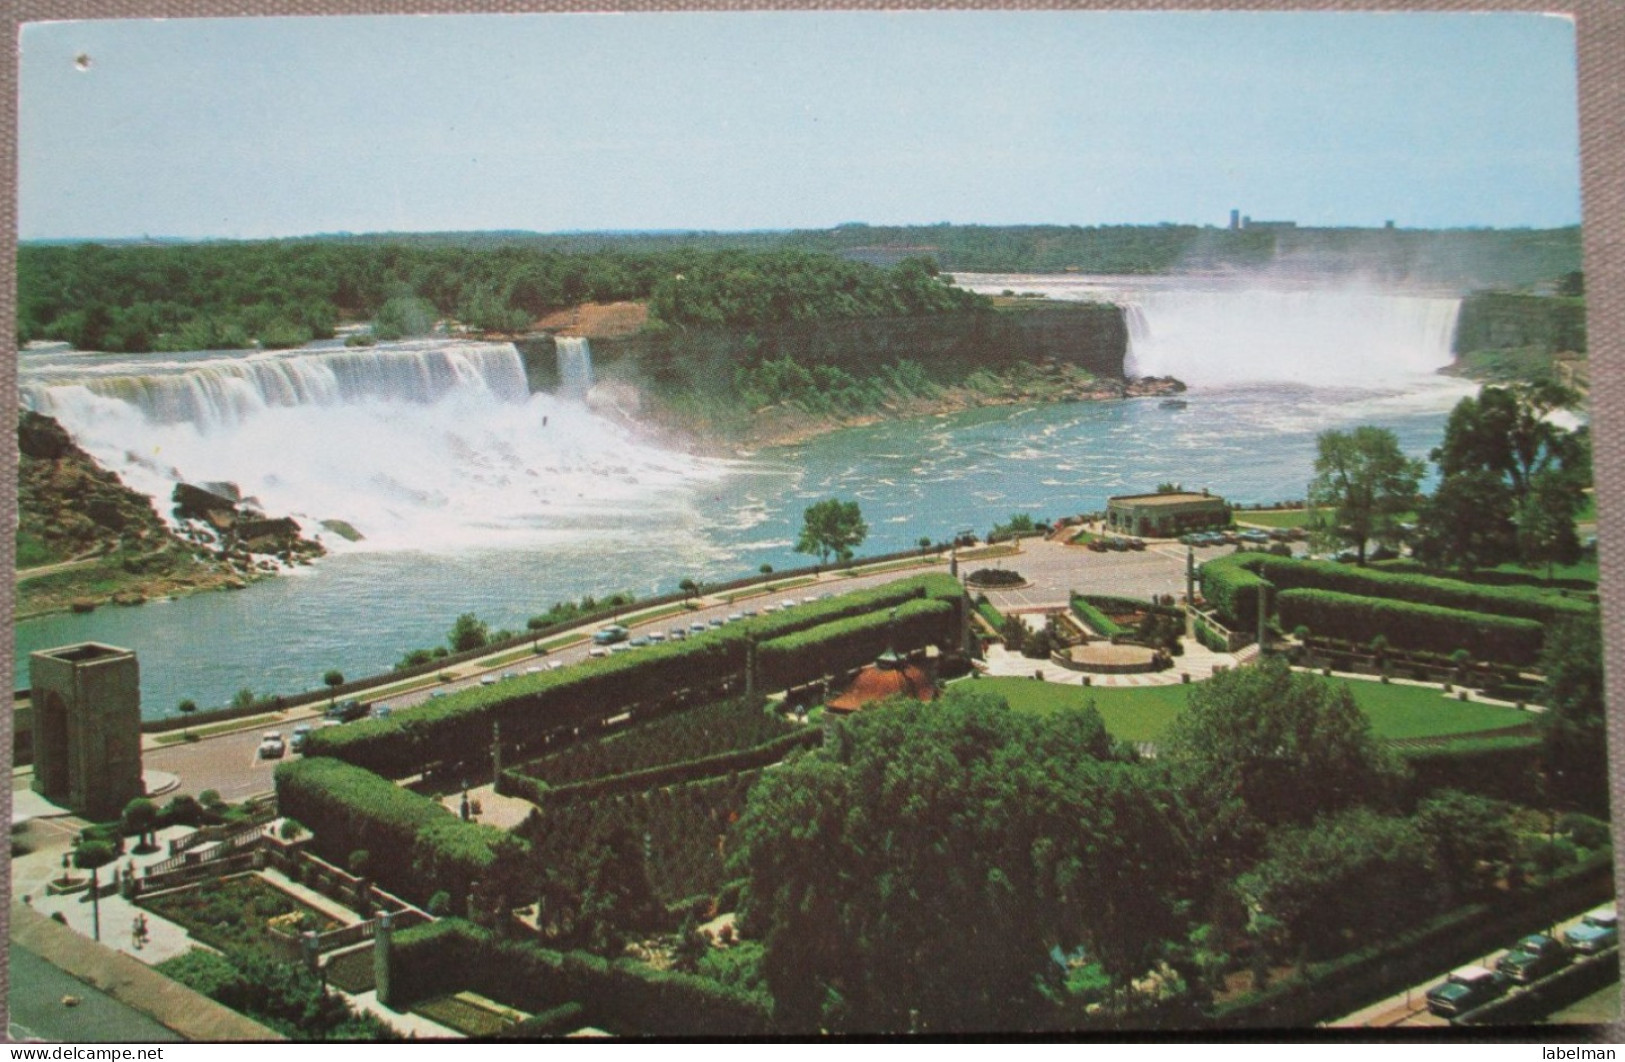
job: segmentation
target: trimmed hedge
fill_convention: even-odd
[[[1540,805],[1545,799],[1538,774],[1541,740],[1537,735],[1467,739],[1440,745],[1400,748],[1399,752],[1412,776],[1411,791],[1418,799],[1438,789],[1454,789],[1525,805]]]
[[[515,796],[542,806],[554,806],[615,793],[640,792],[760,768],[779,762],[797,748],[817,746],[822,740],[822,729],[815,727],[799,727],[795,731],[758,746],[561,786],[549,786],[545,782],[511,770],[504,771],[498,778],[497,791],[503,795]]]
[[[313,849],[326,860],[343,867],[354,850],[365,850],[371,854],[370,874],[387,888],[421,904],[440,889],[450,893],[455,904],[466,898],[470,882],[483,877],[492,865],[497,844],[509,836],[505,831],[461,820],[433,800],[399,787],[371,772],[330,758],[306,758],[280,764],[274,773],[279,812],[300,822],[314,834]]]
[[[1396,646],[1446,653],[1463,648],[1475,658],[1530,665],[1540,658],[1545,626],[1537,621],[1329,591],[1296,589],[1281,592],[1277,597],[1280,625],[1287,630],[1306,625],[1314,634],[1367,642],[1381,634]]]
[[[397,933],[392,945],[389,1007],[396,1009],[451,991],[472,991],[509,1006],[541,1015],[579,1002],[584,1008],[583,1023],[601,1026],[619,1035],[693,1036],[711,1038],[767,1034],[771,1015],[762,1000],[704,978],[678,973],[657,971],[632,960],[609,961],[589,953],[552,951],[530,943],[504,940],[479,927],[457,919],[445,919]]]
[[[944,573],[932,573],[733,624],[691,638],[579,664],[565,670],[518,676],[494,686],[466,689],[396,712],[386,719],[368,719],[311,733],[306,754],[335,757],[390,777],[405,777],[434,764],[482,760],[488,753],[493,724],[501,724],[504,743],[525,745],[558,730],[608,718],[640,704],[713,698],[744,675],[748,639],[776,639],[835,621],[895,607],[919,599],[959,603],[964,595],[956,580]]]
[[[1125,629],[1113,621],[1081,595],[1074,593],[1071,597],[1071,607],[1075,614],[1087,625],[1101,635],[1108,638],[1125,633]]]
[[[763,689],[791,688],[873,662],[880,646],[891,640],[893,648],[902,653],[930,644],[957,642],[959,623],[958,607],[946,600],[913,600],[895,608],[895,621],[889,611],[877,611],[822,625],[762,643],[757,648],[757,672]]]
[[[1247,554],[1238,556],[1235,562],[1283,590],[1316,589],[1361,596],[1403,600],[1409,603],[1551,623],[1565,618],[1591,616],[1596,610],[1590,603],[1513,588],[1486,586],[1440,577],[1388,572],[1341,563],[1277,557],[1269,554]]]
[[[1199,572],[1202,597],[1226,624],[1238,628],[1247,628],[1256,624],[1259,605],[1259,595],[1263,594],[1266,613],[1273,610],[1272,598],[1274,586],[1254,570],[1263,554],[1235,554],[1205,562]]]

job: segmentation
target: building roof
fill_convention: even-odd
[[[1109,497],[1108,504],[1119,503],[1133,503],[1139,505],[1167,505],[1212,502],[1223,504],[1223,498],[1217,495],[1186,492],[1177,493],[1156,493]]]
[[[838,696],[827,702],[826,707],[834,712],[853,712],[877,701],[899,695],[908,696],[921,701],[929,701],[935,697],[935,690],[925,672],[915,665],[904,663],[899,666],[877,663],[864,667],[849,687]]]

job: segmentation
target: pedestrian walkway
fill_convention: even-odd
[[[1132,688],[1173,685],[1208,680],[1219,668],[1228,669],[1238,666],[1235,654],[1214,652],[1192,639],[1183,639],[1184,654],[1175,658],[1173,667],[1162,671],[1137,674],[1097,674],[1075,671],[1048,660],[1038,660],[1014,653],[997,644],[988,649],[984,673],[991,676],[1032,678],[1040,674],[1043,681],[1082,686],[1087,676],[1093,686],[1116,688]]]

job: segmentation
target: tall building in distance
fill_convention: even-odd
[[[49,800],[93,821],[116,818],[129,801],[144,794],[141,765],[139,667],[134,651],[95,643],[84,643],[31,653],[30,675],[34,765],[33,789]]]

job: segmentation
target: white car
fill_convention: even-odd
[[[608,646],[600,645],[595,645],[588,649],[588,656],[594,658],[606,657],[610,655],[610,650]]]
[[[281,732],[267,732],[262,735],[262,739],[258,749],[258,758],[263,759],[280,759],[286,754],[286,746]]]

